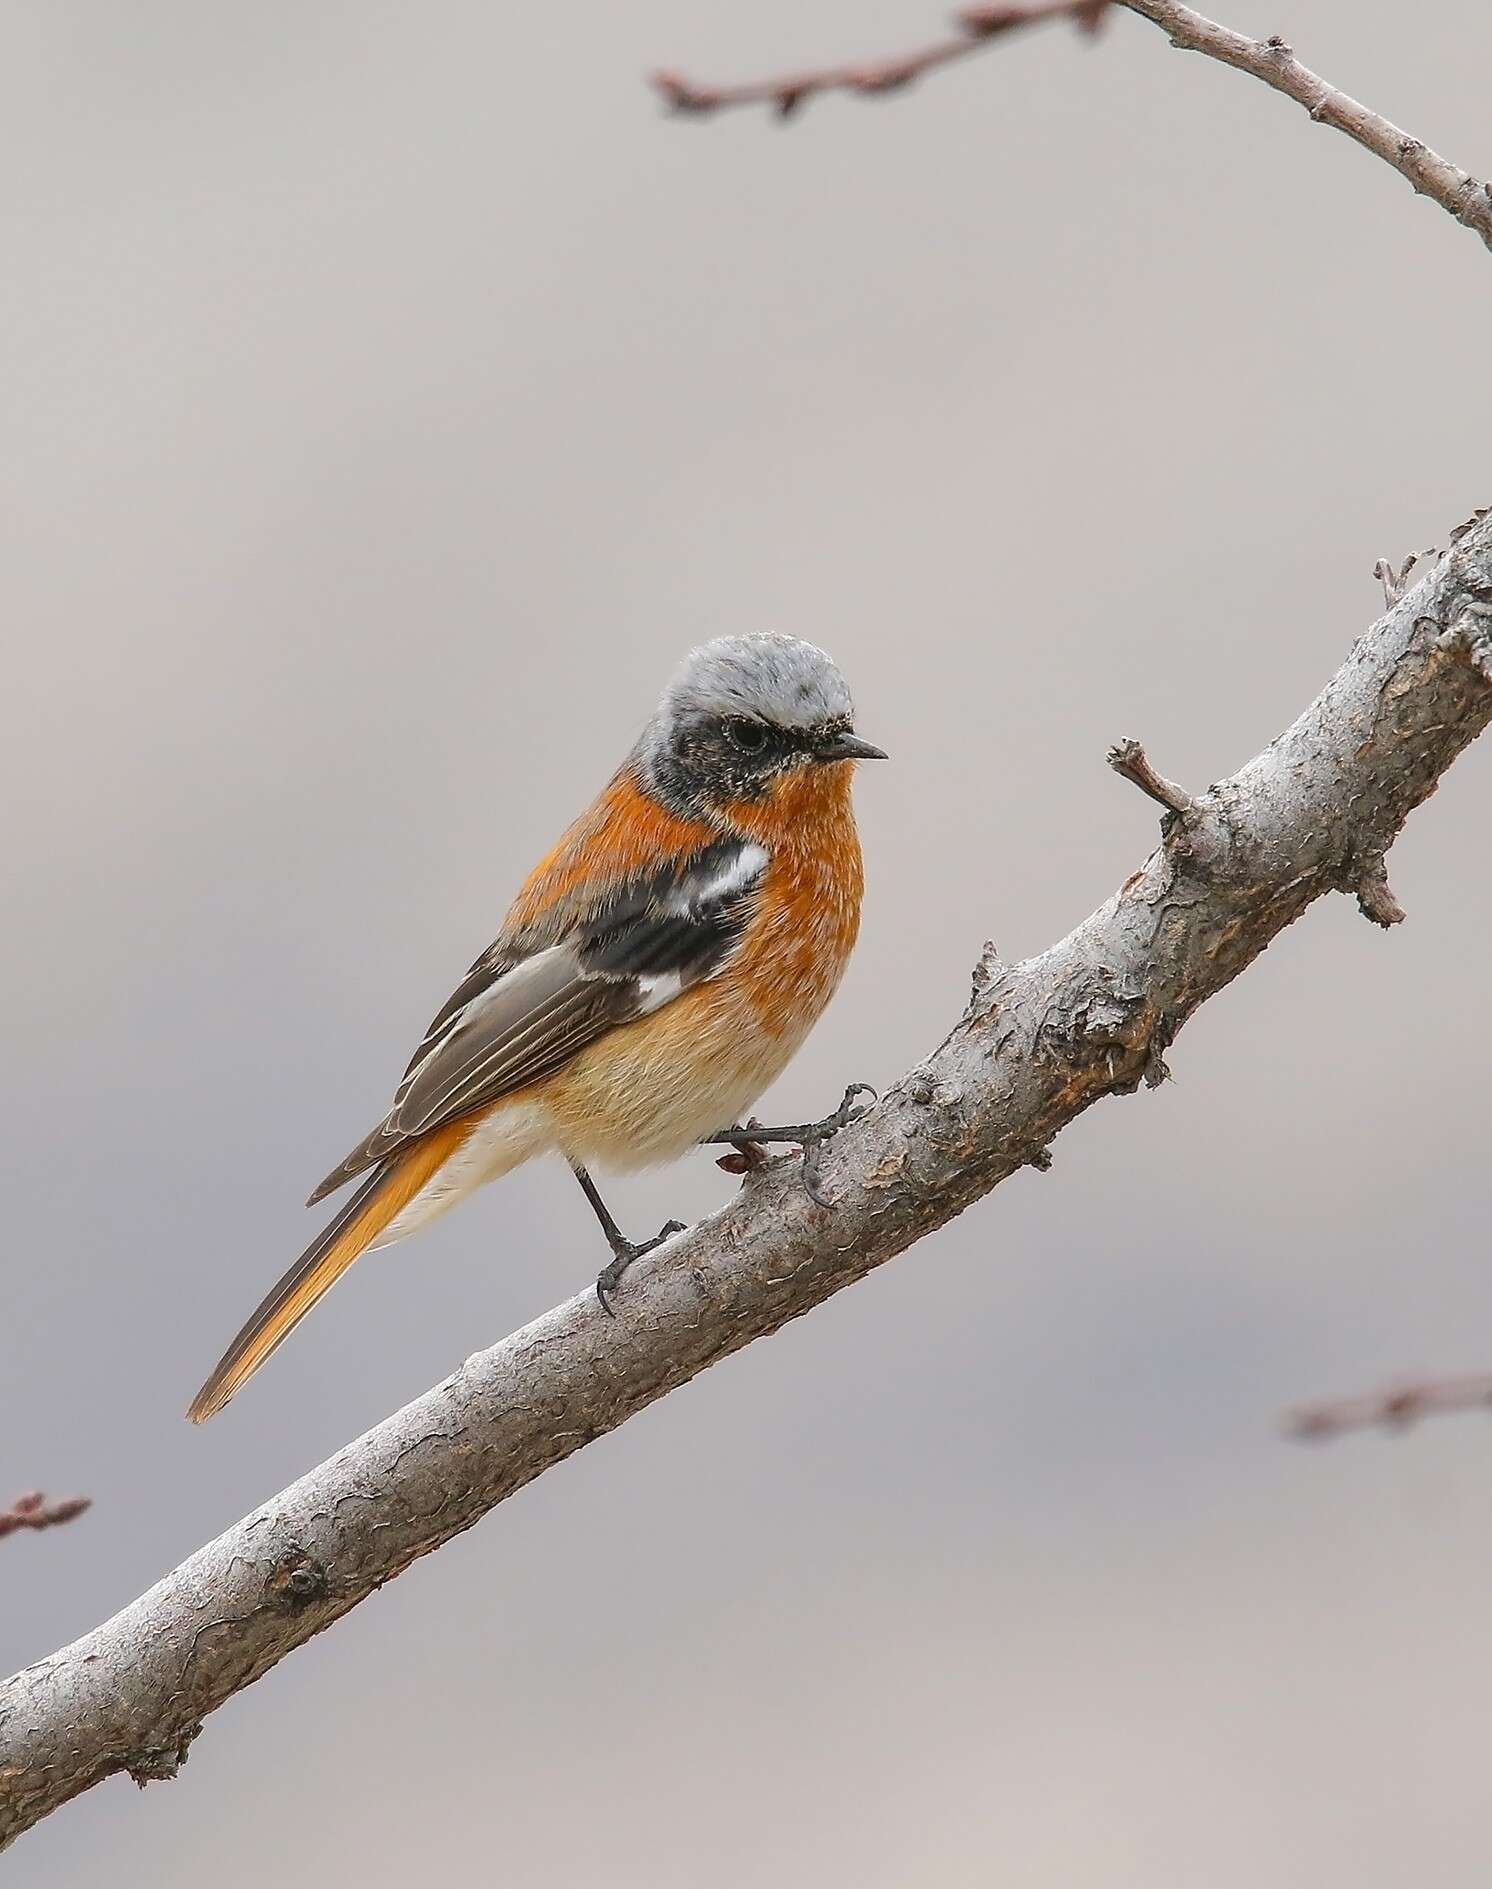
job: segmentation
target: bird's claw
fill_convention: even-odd
[[[861,1118],[869,1112],[868,1106],[856,1108],[855,1103],[857,1096],[866,1095],[873,1101],[878,1098],[878,1093],[872,1085],[857,1082],[848,1086],[840,1103],[833,1113],[818,1125],[822,1138],[828,1138]]]
[[[802,1157],[800,1175],[805,1190],[815,1204],[828,1209],[833,1205],[820,1186],[821,1153],[825,1143],[868,1112],[866,1107],[856,1107],[857,1098],[863,1094],[875,1100],[877,1092],[870,1084],[851,1083],[837,1108],[820,1122],[779,1128],[765,1128],[753,1121],[740,1128],[709,1139],[730,1144],[736,1153],[721,1158],[718,1165],[730,1172],[751,1173],[764,1165],[764,1144],[771,1142],[793,1143],[800,1149]]]
[[[815,1204],[827,1209],[834,1203],[823,1192],[820,1183],[821,1156],[824,1145],[844,1129],[867,1113],[867,1107],[855,1107],[856,1098],[863,1093],[875,1100],[876,1092],[869,1084],[853,1083],[846,1090],[839,1106],[822,1121],[811,1128],[800,1143],[802,1152],[801,1179],[803,1187]]]
[[[614,1257],[598,1274],[595,1285],[596,1296],[603,1311],[611,1318],[617,1316],[608,1296],[615,1293],[625,1272],[634,1261],[653,1251],[674,1235],[686,1230],[685,1223],[670,1218],[652,1239],[641,1243],[623,1242],[614,1248]]]

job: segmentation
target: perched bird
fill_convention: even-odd
[[[693,651],[678,670],[626,762],[525,882],[498,935],[438,1013],[408,1066],[387,1115],[310,1195],[311,1205],[361,1176],[356,1192],[248,1320],[188,1409],[196,1423],[218,1412],[361,1253],[405,1238],[477,1187],[554,1148],[570,1160],[614,1254],[596,1283],[605,1310],[628,1263],[681,1227],[673,1221],[652,1242],[633,1246],[612,1220],[587,1170],[593,1162],[627,1170],[670,1159],[701,1141],[802,1141],[810,1191],[818,1146],[853,1115],[854,1088],[826,1122],[787,1130],[739,1126],[743,1112],[783,1069],[833,996],[857,936],[864,874],[850,796],[854,762],[885,755],[854,732],[851,695],[834,663],[815,646],[783,635],[720,638]]]

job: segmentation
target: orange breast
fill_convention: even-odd
[[[730,971],[740,979],[764,1028],[774,1035],[793,1035],[795,1046],[822,1011],[838,985],[858,934],[863,887],[863,864],[850,796],[852,763],[814,766],[783,777],[767,800],[737,803],[728,809],[732,821],[767,847],[771,861],[759,912]]]
[[[857,936],[863,883],[862,860],[849,797],[850,765],[832,764],[783,778],[772,798],[730,807],[730,821],[769,849],[770,863],[758,911],[727,968],[653,1014],[611,1031],[540,1088],[564,1149],[574,1159],[629,1167],[674,1158],[704,1135],[740,1122],[761,1092],[780,1074],[834,994]]]

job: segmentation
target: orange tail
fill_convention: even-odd
[[[254,1311],[192,1402],[187,1414],[192,1423],[202,1423],[221,1410],[326,1292],[428,1182],[471,1131],[468,1121],[459,1121],[422,1139],[373,1174]]]

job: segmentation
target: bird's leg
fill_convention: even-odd
[[[832,1204],[819,1188],[820,1160],[822,1147],[838,1133],[865,1114],[868,1108],[855,1106],[857,1097],[864,1094],[874,1099],[877,1092],[868,1084],[856,1083],[848,1087],[839,1106],[820,1122],[767,1128],[753,1121],[704,1138],[705,1145],[732,1145],[740,1159],[739,1165],[729,1156],[720,1161],[723,1168],[731,1160],[730,1171],[751,1172],[762,1166],[765,1143],[791,1143],[800,1146],[803,1155],[801,1175],[805,1190],[817,1205],[828,1207]]]
[[[613,1255],[612,1261],[600,1271],[596,1281],[596,1293],[603,1310],[610,1316],[615,1316],[608,1294],[615,1292],[623,1274],[634,1260],[652,1251],[674,1234],[686,1230],[683,1222],[670,1219],[653,1239],[636,1245],[623,1235],[587,1171],[577,1164],[572,1164],[574,1173],[602,1228]]]

